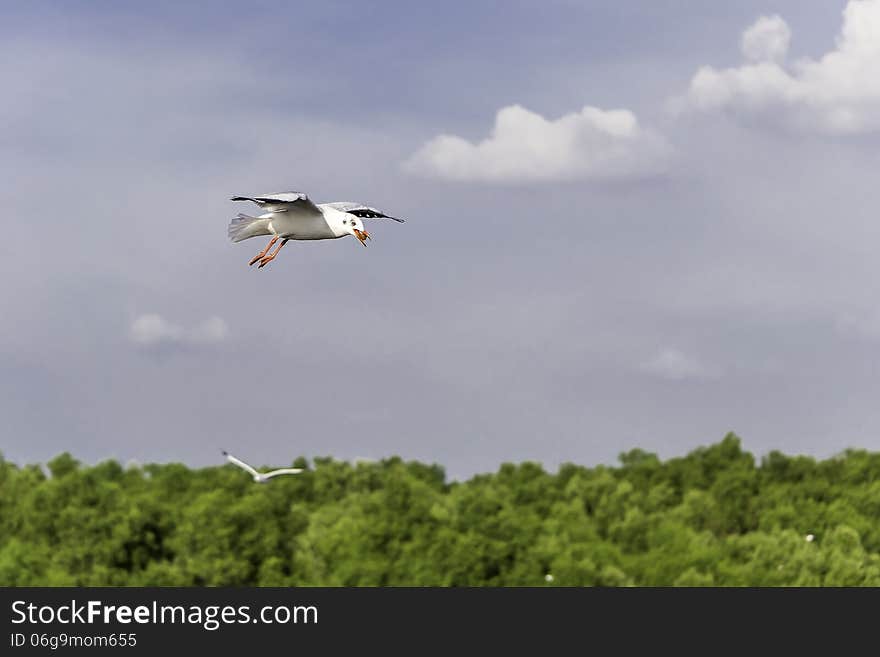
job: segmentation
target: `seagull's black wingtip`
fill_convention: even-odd
[[[224,450],[221,450],[222,454],[222,455],[227,456],[228,456],[228,452]]]

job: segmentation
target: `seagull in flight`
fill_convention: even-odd
[[[264,212],[258,216],[239,214],[228,226],[228,236],[234,243],[257,236],[272,236],[267,246],[250,261],[249,266],[259,262],[260,269],[274,259],[283,246],[290,240],[310,240],[333,239],[354,235],[364,247],[371,236],[363,227],[362,218],[387,218],[403,224],[403,219],[390,216],[375,208],[354,202],[338,202],[315,204],[303,192],[286,192],[257,196],[233,196],[231,201],[252,201]],[[280,238],[281,241],[272,253],[268,252]]]
[[[226,458],[226,460],[249,473],[256,483],[267,483],[270,478],[280,475],[289,474],[298,474],[304,471],[300,468],[286,468],[274,470],[266,473],[261,473],[249,465],[224,450],[222,453]]]

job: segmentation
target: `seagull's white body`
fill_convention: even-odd
[[[281,193],[253,196],[234,196],[231,201],[250,201],[258,205],[264,212],[258,216],[240,214],[229,224],[228,235],[234,243],[253,237],[271,235],[273,239],[265,250],[252,260],[251,265],[260,260],[260,268],[272,260],[287,240],[313,240],[336,239],[353,234],[364,246],[370,237],[363,227],[362,218],[389,218],[402,223],[404,220],[392,217],[374,208],[355,202],[335,202],[315,205],[305,194],[298,192]],[[267,256],[268,249],[279,238],[284,240],[273,254]]]
[[[265,473],[261,473],[251,466],[225,451],[222,451],[223,454],[229,462],[244,470],[250,474],[256,483],[265,483],[271,478],[279,475],[292,474],[298,474],[302,472],[302,468],[288,468],[278,469]]]

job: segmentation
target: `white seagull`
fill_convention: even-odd
[[[221,451],[229,462],[237,466],[252,475],[253,479],[256,483],[266,483],[271,478],[279,475],[290,474],[298,474],[304,471],[300,468],[286,468],[274,470],[266,473],[260,473],[251,466],[225,451]]]
[[[252,259],[249,266],[259,261],[260,269],[275,258],[282,247],[290,240],[311,240],[334,239],[353,235],[365,246],[370,236],[364,228],[361,218],[388,218],[403,224],[403,219],[390,216],[372,207],[353,202],[339,202],[315,204],[303,193],[297,191],[255,196],[233,196],[231,201],[252,201],[265,212],[257,217],[239,213],[228,227],[229,238],[235,243],[252,237],[269,235],[273,236],[264,250]],[[269,251],[279,238],[283,240],[270,255]]]

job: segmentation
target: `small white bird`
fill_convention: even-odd
[[[804,537],[807,542],[811,542],[814,540],[815,536],[812,534],[808,534]]]
[[[269,479],[275,476],[287,474],[298,474],[304,471],[300,468],[287,468],[274,470],[266,473],[260,473],[251,466],[225,451],[221,451],[229,462],[237,466],[252,475],[253,479],[256,483],[267,483]]]
[[[256,217],[240,213],[228,226],[228,237],[235,242],[263,235],[273,235],[268,245],[250,261],[249,266],[259,261],[259,269],[273,260],[284,245],[290,240],[312,240],[335,239],[351,235],[355,236],[364,246],[371,237],[364,228],[361,218],[388,218],[403,224],[403,219],[390,216],[372,207],[352,202],[335,202],[316,205],[304,194],[297,191],[257,196],[233,196],[232,201],[252,201],[266,212]],[[269,251],[280,237],[281,241],[270,255]]]

